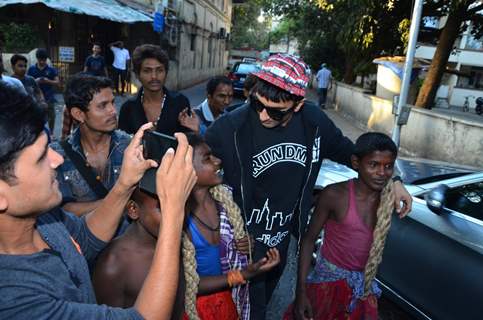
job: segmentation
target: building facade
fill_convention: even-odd
[[[483,41],[474,38],[471,34],[471,25],[455,40],[454,49],[449,58],[447,67],[454,72],[444,74],[442,81],[437,93],[436,100],[436,105],[443,106],[463,106],[466,99],[468,99],[470,110],[475,108],[475,100],[479,97],[483,97]],[[431,60],[436,50],[436,43],[419,43],[415,53],[416,58]],[[440,19],[435,27],[439,29],[443,28],[446,22],[446,17]]]
[[[60,71],[61,80],[66,80],[68,76],[82,70],[85,59],[90,55],[93,43],[100,43],[109,66],[114,60],[107,44],[119,40],[123,40],[126,48],[132,53],[135,47],[144,43],[158,44],[169,53],[170,61],[170,68],[167,85],[170,89],[181,89],[203,81],[215,75],[222,74],[225,70],[228,58],[227,44],[229,37],[231,22],[232,0],[91,0],[87,5],[85,1],[59,0],[55,2],[45,0],[34,3],[23,0],[5,0],[0,3],[0,23],[14,23],[31,25],[38,33],[38,42],[31,48],[21,51],[14,49],[3,53],[26,53],[38,47],[48,48],[52,62]],[[156,32],[153,28],[153,21],[156,11],[164,16],[164,31]],[[134,75],[131,75],[132,88],[139,85]],[[66,61],[61,59],[63,53],[71,54],[70,60]],[[3,62],[8,66],[8,61]]]
[[[170,70],[168,75],[167,86],[171,88],[185,88],[219,74],[223,74],[226,68],[228,59],[227,42],[228,44],[231,24],[232,0],[172,0],[166,1],[136,0],[144,5],[153,7],[154,11],[163,12],[166,18],[164,31],[160,35],[161,46],[170,54]]]

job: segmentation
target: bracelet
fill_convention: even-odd
[[[399,182],[403,183],[403,181],[401,177],[402,176],[397,175],[395,176],[393,176],[392,179],[393,182],[399,181]]]
[[[227,274],[227,281],[229,286],[232,287],[247,283],[243,276],[240,270],[230,270]]]

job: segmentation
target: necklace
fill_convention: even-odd
[[[160,113],[157,119],[153,123],[153,124],[156,128],[158,122],[160,118],[164,107],[166,96],[166,95],[164,92],[161,104],[161,108]],[[140,97],[142,106],[144,103],[144,88],[143,91],[141,93],[141,97]]]
[[[88,168],[92,168],[92,169],[95,173],[97,182],[98,181],[100,181],[106,178],[106,171],[109,167],[110,169],[110,161],[107,160],[106,164],[107,165],[102,168],[97,168],[91,165],[91,164],[88,159],[90,154],[86,150],[81,141],[81,148],[84,153],[85,157],[85,166]],[[109,155],[108,153],[107,159],[109,159]],[[109,140],[109,144],[110,146],[110,142]]]
[[[201,223],[201,225],[208,229],[209,230],[213,232],[219,231],[220,229],[220,220],[218,223],[217,227],[214,228],[209,225],[203,221],[196,215],[193,212],[192,215],[197,221]]]

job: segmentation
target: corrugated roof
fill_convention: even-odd
[[[152,22],[153,19],[149,13],[121,4],[114,0],[2,0],[0,3],[0,8],[7,5],[18,4],[34,4],[41,3],[53,9],[74,14],[82,14],[99,17],[100,18],[117,22],[125,23],[144,22]]]

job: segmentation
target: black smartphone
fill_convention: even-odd
[[[142,139],[143,147],[143,153],[145,159],[150,159],[155,160],[159,164],[166,151],[170,148],[176,149],[178,143],[175,137],[167,135],[154,131],[145,131]],[[149,168],[145,173],[140,181],[139,185],[141,189],[150,193],[154,195],[156,194],[156,172],[157,168]]]

